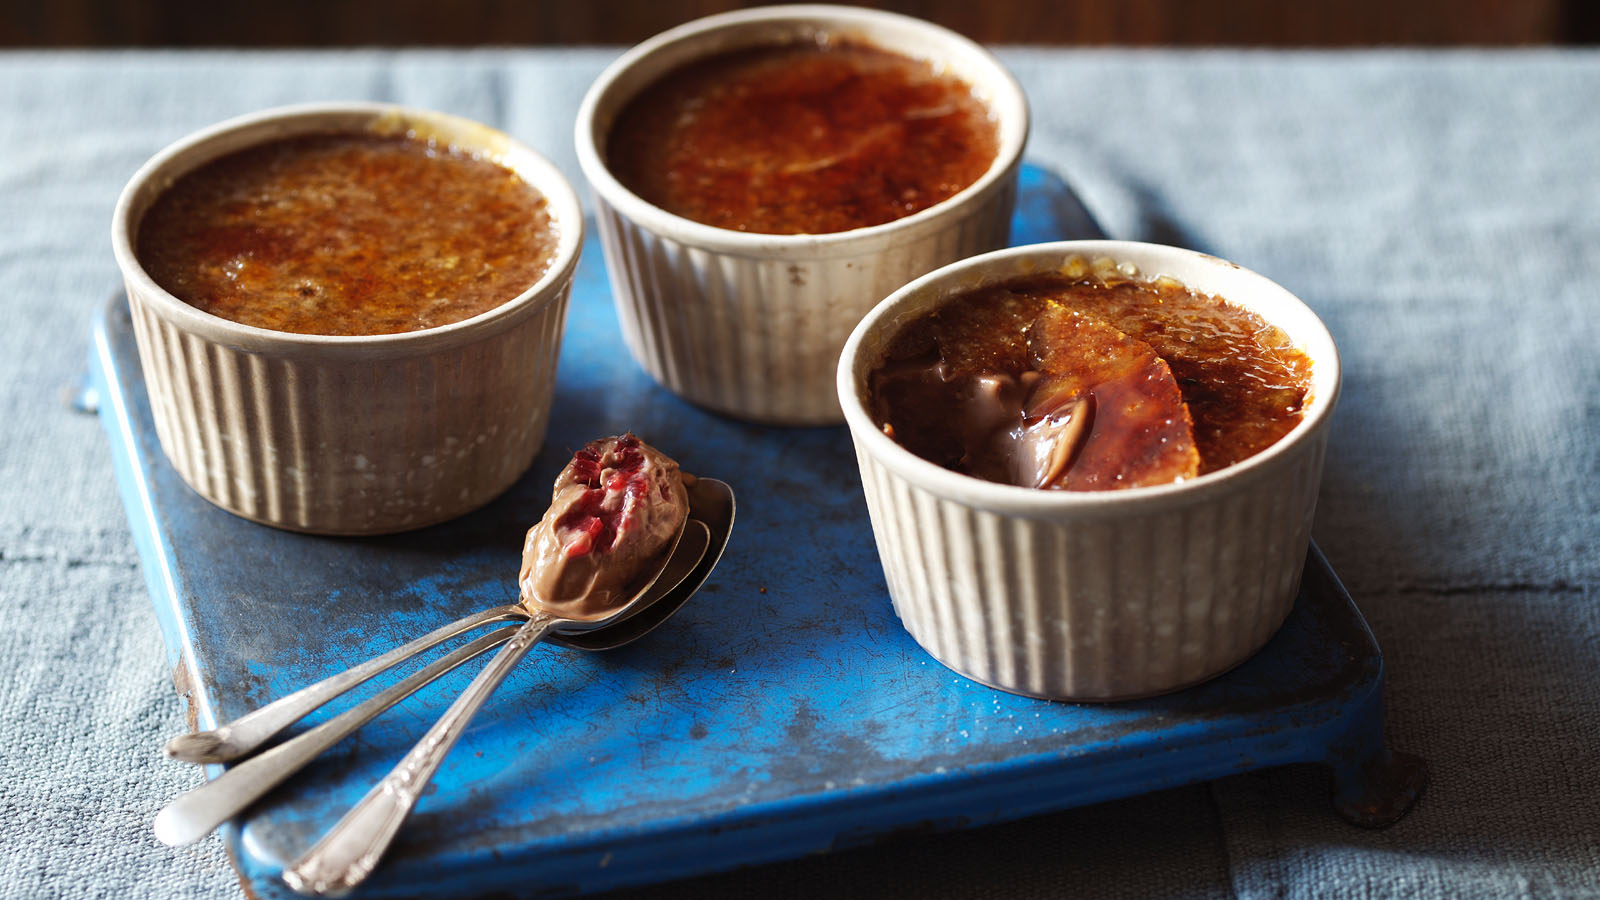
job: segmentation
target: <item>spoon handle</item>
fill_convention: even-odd
[[[490,623],[525,617],[527,611],[518,606],[502,606],[470,615],[340,673],[296,691],[213,730],[180,735],[170,740],[163,749],[168,757],[190,763],[218,763],[231,761],[247,755],[289,725],[338,696],[397,664],[455,636]]]
[[[297,892],[336,897],[351,890],[371,873],[453,745],[475,713],[527,652],[548,633],[558,617],[541,611],[526,622],[410,752],[312,848],[284,871],[283,880]]]
[[[476,639],[360,704],[301,735],[229,768],[223,775],[175,798],[154,819],[155,836],[169,846],[187,845],[205,836],[225,821],[237,815],[326,750],[396,703],[467,661],[510,639],[519,629],[510,626]]]

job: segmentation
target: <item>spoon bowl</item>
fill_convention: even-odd
[[[700,588],[720,561],[730,536],[736,513],[736,501],[731,487],[725,482],[710,478],[698,478],[688,489],[691,528],[685,531],[679,551],[657,582],[657,598],[641,605],[634,613],[601,629],[584,633],[555,635],[549,639],[564,646],[591,651],[612,649],[632,642],[652,631],[678,611]],[[694,556],[683,546],[695,541],[693,524],[705,529],[706,549],[682,575],[675,570]]]

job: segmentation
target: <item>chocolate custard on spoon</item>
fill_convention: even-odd
[[[668,561],[689,520],[684,476],[675,462],[630,434],[594,441],[577,453],[555,482],[551,507],[527,535],[519,584],[530,618],[412,750],[310,850],[283,872],[288,886],[302,893],[337,895],[352,889],[370,874],[473,715],[533,645],[555,632],[586,632],[623,619],[638,608]]]
[[[668,525],[681,535],[686,514],[685,485],[700,481],[679,471],[675,462],[629,435],[595,441],[580,451],[557,479],[551,513],[530,533],[520,575],[522,603],[492,608],[466,617],[208,731],[183,734],[171,739],[164,748],[167,757],[198,764],[227,762],[248,756],[289,725],[336,697],[416,655],[473,629],[498,622],[527,619],[532,609],[529,576],[537,574],[535,536],[542,525],[547,533],[569,527],[561,518],[568,512],[591,509],[594,521],[584,520],[586,528],[598,528],[604,546],[591,554],[575,553],[580,545],[568,539],[560,558],[550,563],[561,577],[548,579],[539,596],[561,605],[581,607],[589,612],[629,598],[616,593],[619,587],[635,588],[637,595],[652,601],[662,593],[629,584],[640,572],[639,566],[654,562],[656,572],[663,570],[672,549],[662,551],[659,544]],[[641,477],[663,492],[657,502],[644,503],[645,495],[623,484],[621,496],[586,496],[608,453],[617,460],[638,453],[638,473],[624,465],[628,478]],[[583,649],[604,649],[618,644],[594,632],[592,624],[561,630],[560,642]],[[711,535],[701,526],[694,536],[702,551],[710,545]],[[726,494],[731,507],[731,490],[712,479]],[[626,522],[627,537],[619,537],[619,524]],[[621,470],[612,465],[609,477],[616,478]],[[721,499],[722,494],[711,490],[710,496]],[[646,551],[656,546],[657,557]]]
[[[454,668],[510,640],[520,628],[514,626],[501,629],[464,646],[322,724],[232,766],[223,775],[177,797],[155,817],[155,833],[165,843],[176,846],[194,842],[242,812],[324,751],[387,709]],[[719,480],[684,475],[690,517],[654,583],[629,605],[630,613],[593,630],[563,633],[549,638],[575,650],[600,651],[626,645],[655,629],[686,603],[711,574],[726,547],[736,513],[732,488]],[[367,663],[289,695],[214,732],[184,736],[201,740],[180,744],[176,758],[192,759],[201,751],[213,761],[236,760],[246,756],[283,727],[387,667],[460,634],[494,622],[528,620],[530,609],[520,605],[497,607],[460,620]],[[671,471],[670,461],[662,457],[653,470],[664,475]],[[644,459],[655,460],[648,448]]]
[[[684,478],[677,463],[631,434],[593,442],[578,452],[555,481],[551,505],[540,522],[527,532],[519,581],[523,603],[532,611],[548,609],[574,620],[608,615],[633,595],[628,590],[644,567],[661,556],[669,544],[682,530],[689,510]]]

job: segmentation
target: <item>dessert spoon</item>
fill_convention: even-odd
[[[519,629],[509,626],[470,642],[369,699],[298,736],[230,767],[220,776],[175,798],[155,816],[154,829],[157,838],[169,846],[182,846],[198,840],[244,810],[326,750],[380,714],[451,670],[512,638]],[[638,639],[666,620],[705,579],[692,580],[711,547],[712,533],[705,523],[690,518],[664,569],[639,601],[648,612],[583,635],[587,640],[579,649],[598,650],[614,648]]]
[[[290,725],[339,696],[398,664],[466,632],[497,622],[526,620],[530,614],[521,604],[510,604],[477,612],[442,626],[422,636],[323,680],[295,691],[212,730],[178,735],[169,740],[164,747],[165,756],[176,760],[198,764],[225,763],[247,756]],[[675,549],[664,555],[650,582],[639,593],[649,590],[673,558]],[[631,615],[649,606],[630,602],[626,607]],[[569,638],[559,642],[585,649],[603,649],[576,643]],[[586,637],[607,640],[590,632]]]
[[[212,730],[179,735],[166,742],[164,752],[169,758],[199,764],[228,762],[248,755],[285,728],[326,703],[392,667],[458,635],[489,624],[526,617],[526,610],[517,605],[506,605],[478,612],[446,625],[408,643],[278,699]]]
[[[480,707],[530,649],[556,629],[574,634],[595,633],[609,624],[625,619],[640,601],[637,596],[620,607],[591,618],[566,617],[541,606],[531,610],[531,616],[400,763],[368,792],[321,840],[283,872],[284,881],[297,892],[333,896],[348,892],[370,875],[448,753]],[[736,511],[732,490],[724,482],[702,478],[688,488],[691,515],[702,513],[711,535],[711,546],[686,583],[692,594],[719,560]]]

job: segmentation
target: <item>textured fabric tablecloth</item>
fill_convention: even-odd
[[[641,890],[648,896],[1005,897],[1313,897],[1600,896],[1600,195],[1600,54],[1589,52],[1068,52],[1002,50],[1030,96],[1036,123],[1027,156],[1071,180],[1114,237],[1177,243],[1225,256],[1285,284],[1326,319],[1340,345],[1347,373],[1314,533],[1370,621],[1389,663],[1389,741],[1430,761],[1434,783],[1412,815],[1385,832],[1357,831],[1331,814],[1324,773],[1311,768],[1268,771],[962,834],[942,835]],[[83,363],[91,314],[119,283],[107,236],[115,196],[134,169],[162,146],[203,125],[271,105],[323,99],[383,99],[430,107],[487,121],[543,150],[580,186],[570,130],[582,91],[616,50],[550,52],[130,53],[0,53],[0,786],[0,897],[230,897],[240,893],[218,838],[181,851],[160,847],[149,830],[154,811],[200,775],[159,755],[161,740],[184,727],[98,422],[66,403]]]

